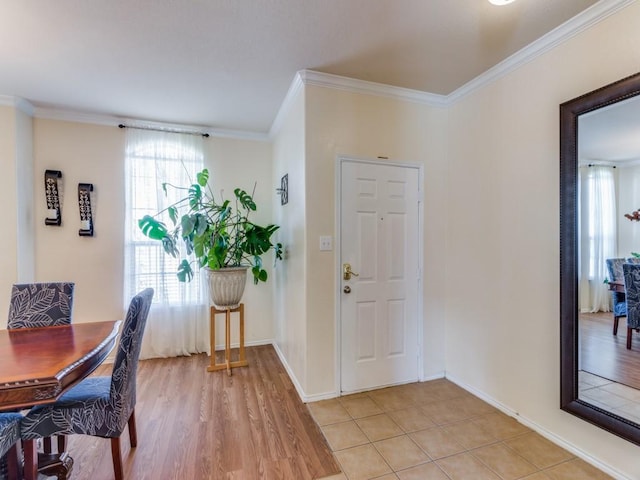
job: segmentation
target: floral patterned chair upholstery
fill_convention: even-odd
[[[21,436],[25,441],[56,435],[83,434],[111,439],[111,446],[115,476],[116,480],[121,480],[123,476],[122,461],[120,451],[120,437],[128,423],[131,448],[135,447],[137,443],[134,409],[136,401],[136,375],[142,338],[154,291],[150,288],[139,293],[131,300],[123,326],[111,376],[107,377],[88,377],[62,395],[55,403],[48,405],[36,406],[22,419]]]
[[[7,326],[8,329],[52,326],[70,324],[71,320],[73,302],[74,282],[59,282],[57,283],[44,283],[14,284],[12,288]]]
[[[617,335],[619,319],[627,315],[627,307],[625,293],[612,291],[611,294],[612,298],[614,322],[613,329],[613,335]],[[628,262],[623,258],[612,258],[610,259],[606,259],[607,268],[610,281],[619,282],[624,282],[623,269],[623,265]]]
[[[8,480],[17,480],[18,460],[16,443],[20,438],[20,422],[23,415],[16,413],[0,413],[0,477],[5,478],[4,474]]]
[[[627,341],[626,345],[627,349],[631,349],[632,331],[640,329],[640,264],[624,263],[623,268],[627,309]]]

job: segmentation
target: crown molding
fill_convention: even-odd
[[[268,134],[269,138],[273,139],[279,132],[282,126],[284,119],[291,108],[294,100],[303,88],[304,84],[300,71],[295,74],[285,97],[279,108]]]
[[[0,105],[5,106],[9,106],[20,110],[30,116],[34,116],[35,109],[33,105],[28,101],[20,97],[14,96],[4,95],[0,95]]]
[[[635,2],[637,0],[602,0],[598,2],[522,49],[470,81],[447,96],[447,104],[452,105],[467,95],[480,88],[517,69],[598,23]]]
[[[331,74],[324,73],[312,70],[301,70],[298,74],[305,85],[312,85],[337,89],[351,92],[391,98],[438,107],[446,107],[448,102],[446,96],[410,89],[362,80]]]
[[[115,127],[122,123],[132,126],[144,126],[161,129],[178,130],[190,133],[208,133],[210,137],[227,138],[231,138],[243,140],[268,141],[270,137],[265,133],[213,128],[200,126],[177,124],[143,120],[126,117],[113,116],[53,108],[36,107],[34,117],[44,119],[89,124],[109,126]]]

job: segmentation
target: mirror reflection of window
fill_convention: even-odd
[[[580,223],[581,239],[581,259],[579,267],[581,312],[610,312],[610,296],[608,287],[605,282],[607,275],[606,259],[616,257],[616,251],[617,235],[615,181],[614,170],[612,166],[590,164],[579,169],[580,181],[579,185],[581,201]]]

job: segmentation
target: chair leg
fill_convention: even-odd
[[[64,435],[58,435],[57,438],[57,449],[58,453],[62,453],[66,451],[66,438],[68,438]]]
[[[46,454],[51,454],[52,452],[52,442],[51,437],[44,437],[42,442],[43,448],[43,452]]]
[[[618,327],[619,323],[619,319],[620,317],[614,315],[613,336],[617,335]]]
[[[22,441],[24,457],[24,480],[37,480],[37,455],[35,443],[35,440],[23,440]]]
[[[627,349],[631,349],[632,330],[632,328],[628,327],[627,328],[627,338],[626,347]]]
[[[120,437],[112,437],[111,440],[111,447],[115,478],[115,480],[123,480],[123,472],[121,455],[120,448]]]
[[[135,410],[133,410],[129,418],[128,423],[128,424],[130,443],[131,448],[133,448],[137,447],[137,436],[135,416]]]
[[[20,462],[18,462],[18,451],[17,444],[14,444],[11,448],[7,453],[7,458],[8,480],[17,480],[22,477],[22,473],[23,472],[19,471],[20,466]]]

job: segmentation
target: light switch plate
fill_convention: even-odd
[[[320,243],[319,241],[320,247],[320,251],[330,251],[333,249],[332,242],[332,237],[330,236],[320,236]]]

